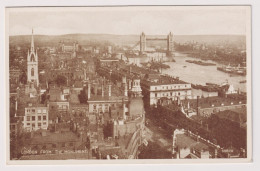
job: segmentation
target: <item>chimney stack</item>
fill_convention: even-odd
[[[124,101],[124,99],[122,99],[123,109],[123,119],[126,120],[126,105]]]
[[[104,85],[102,83],[102,97],[104,97]]]
[[[129,83],[129,88],[128,86],[129,90],[131,90],[132,80],[130,78]]]
[[[109,88],[108,93],[109,98],[111,95],[111,86],[113,85],[109,84],[108,87]]]
[[[88,83],[88,99],[90,99],[91,91],[91,85],[92,84]]]
[[[18,101],[16,98],[15,105],[15,118],[17,115],[18,104],[17,100]]]
[[[122,79],[122,83],[125,84],[126,84],[126,76],[123,76]]]
[[[97,84],[94,84],[94,93],[96,97],[97,94]]]
[[[197,96],[197,116],[199,116],[199,96]]]
[[[218,154],[218,150],[216,149],[215,148],[214,158],[217,158]]]
[[[127,97],[128,95],[127,85],[125,82],[124,95],[125,96]]]

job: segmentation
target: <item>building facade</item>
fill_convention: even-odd
[[[143,93],[146,98],[149,102],[149,105],[156,105],[158,102],[158,100],[164,97],[174,100],[180,99],[182,100],[186,99],[190,99],[192,98],[191,89],[191,84],[189,83],[183,82],[185,81],[170,79],[170,80],[163,78],[165,76],[160,76],[160,77],[157,82],[144,80],[144,81],[141,82],[141,85],[144,93]],[[160,79],[166,80],[164,81],[160,81]]]
[[[39,129],[47,129],[48,127],[48,107],[41,105],[34,105],[30,103],[29,102],[28,107],[25,108],[25,114],[23,123],[24,127],[25,130],[30,131],[35,131]]]

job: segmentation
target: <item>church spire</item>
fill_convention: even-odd
[[[31,47],[31,52],[34,52],[34,43],[33,32],[33,28],[32,30],[32,34]]]

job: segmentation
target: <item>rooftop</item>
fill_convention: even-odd
[[[123,96],[116,96],[110,95],[112,96],[104,95],[105,96],[99,95],[92,95],[88,101],[115,101],[122,100],[122,99],[126,100],[127,98]]]
[[[190,137],[184,134],[179,134],[177,135],[176,136],[176,145],[180,148],[194,148],[194,149],[199,151],[204,150],[208,150],[208,146],[203,143],[199,141],[197,141]]]
[[[70,131],[65,131],[67,132],[58,133],[46,132],[46,136],[42,136],[42,135],[38,133],[34,135],[30,142],[30,144],[43,144],[50,143],[67,142],[72,142],[79,141],[80,139],[76,134]]]
[[[218,97],[217,95],[217,97],[213,97],[199,98],[199,106],[202,108],[209,108],[213,107],[228,106],[233,105],[246,104],[246,100],[243,100],[231,98]],[[190,106],[192,106],[196,107],[197,105],[197,100],[195,99],[191,100],[189,100],[190,102]]]
[[[153,76],[153,79],[142,80],[142,83],[145,83],[151,85],[160,85],[175,84],[188,84],[188,83],[178,79],[179,78],[174,78],[169,76],[163,75],[161,75],[158,77]]]

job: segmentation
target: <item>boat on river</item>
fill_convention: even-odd
[[[199,61],[195,60],[186,60],[186,62],[191,63],[198,64],[196,65],[209,66],[214,66],[217,64],[212,63]]]
[[[236,75],[240,75],[245,76],[246,74],[246,67],[240,67],[240,65],[237,66],[239,67],[234,67],[230,66],[230,64],[227,66],[217,67],[217,70],[224,72],[229,73],[231,77],[232,77]]]

